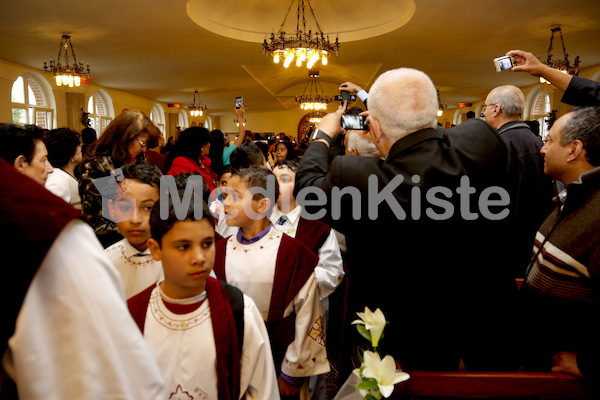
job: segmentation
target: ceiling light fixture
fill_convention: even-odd
[[[321,60],[321,65],[326,65],[332,52],[338,55],[339,45],[339,40],[336,36],[336,42],[332,45],[329,40],[329,36],[325,36],[317,20],[309,0],[292,0],[292,1],[277,34],[272,33],[269,42],[265,39],[263,43],[263,53],[268,56],[273,56],[273,63],[278,63],[282,60],[285,68],[287,68],[295,58],[296,64],[299,68],[305,60],[307,68],[311,69],[317,61]],[[292,8],[295,2],[297,2],[297,18],[295,35],[287,35],[284,26]],[[313,35],[311,30],[306,30],[305,4],[307,4],[318,30]],[[302,20],[302,29],[300,26],[300,20]]]
[[[562,72],[566,74],[574,75],[578,75],[579,69],[579,65],[580,61],[579,56],[576,56],[573,67],[571,66],[565,46],[562,31],[560,26],[554,26],[551,30],[550,44],[547,53],[547,59],[545,64]],[[555,60],[552,59],[553,54],[552,53],[554,35],[557,31],[560,35],[560,38],[562,46],[564,58],[563,59]],[[541,77],[540,78],[540,83],[550,84],[551,83]]]
[[[79,87],[82,81],[85,83],[89,83],[89,79],[90,67],[88,62],[87,68],[84,68],[84,63],[82,62],[77,63],[77,60],[73,48],[69,34],[63,34],[62,37],[57,60],[50,59],[50,65],[48,66],[46,61],[44,61],[44,69],[46,73],[51,72],[55,78],[57,87],[63,85],[71,87]],[[69,65],[69,48],[73,59],[73,65]],[[61,64],[60,59],[64,48],[64,65]]]
[[[202,116],[207,110],[207,109],[206,105],[202,106],[202,105],[196,103],[196,97],[198,94],[198,90],[194,91],[193,103],[187,106],[191,116],[194,117]],[[200,103],[200,101],[197,102]]]
[[[439,92],[439,89],[436,89],[438,102],[438,107],[437,116],[440,117],[442,116],[445,111],[447,111],[447,104],[442,103],[441,100]]]
[[[333,99],[329,96],[325,96],[319,80],[319,71],[315,70],[309,70],[309,78],[302,95],[294,97],[297,105],[300,105],[301,109],[306,110],[325,110],[327,106]]]

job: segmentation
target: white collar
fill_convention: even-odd
[[[121,239],[121,244],[123,247],[123,255],[124,255],[126,259],[143,254],[144,256],[149,255],[151,255],[149,248],[148,247],[145,251],[141,252],[134,247],[133,246],[125,237],[122,241]]]
[[[292,225],[296,226],[299,220],[301,215],[302,207],[299,205],[287,214],[283,214],[283,212],[277,207],[274,208],[270,216],[270,220],[271,220],[273,224],[276,224],[280,217],[284,215],[286,216]]]

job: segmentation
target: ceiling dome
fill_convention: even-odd
[[[290,6],[290,2],[278,0],[244,0],[243,2],[231,0],[188,0],[186,9],[189,17],[198,25],[216,34],[235,39],[260,43],[272,33],[277,33]],[[339,35],[340,43],[370,38],[390,32],[404,26],[413,16],[416,8],[414,0],[364,0],[354,3],[342,3],[335,1],[313,0],[311,4],[318,22],[325,34],[330,36],[332,40]],[[287,18],[284,28],[288,34],[293,34],[296,28],[296,12],[297,2],[294,2]],[[305,8],[307,29],[317,30],[309,6]]]

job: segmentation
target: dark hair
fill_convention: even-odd
[[[283,160],[285,161],[280,161],[276,162],[274,168],[281,168],[286,167],[293,171],[294,172],[296,172],[298,168],[298,162],[294,160]]]
[[[124,178],[134,179],[146,184],[157,187],[160,187],[160,180],[162,176],[162,173],[159,168],[155,165],[146,161],[137,161],[130,163],[123,166],[121,168]]]
[[[162,245],[162,237],[171,230],[175,223],[187,220],[196,221],[194,209],[194,204],[196,199],[196,195],[193,195],[186,211],[185,217],[181,220],[176,214],[174,204],[171,196],[167,196],[168,208],[168,215],[166,219],[161,218],[160,213],[161,203],[164,199],[155,203],[151,211],[150,217],[151,237],[159,243],[159,245]],[[207,204],[203,200],[202,205],[202,215],[201,219],[207,219],[214,228],[215,220],[210,211]],[[178,193],[179,198],[183,198],[183,191]]]
[[[216,129],[210,132],[211,141],[211,145],[208,156],[211,160],[211,166],[212,171],[220,177],[223,171],[223,161],[224,139],[225,141],[224,133],[220,130]]]
[[[230,158],[230,163],[233,168],[237,169],[246,168],[252,166],[263,166],[265,158],[261,150],[257,145],[252,142],[246,141],[232,151]]]
[[[210,198],[210,192],[211,194],[210,188],[200,173],[196,172],[191,172],[189,173],[181,173],[174,175],[175,182],[178,190],[181,191],[185,191],[189,177],[193,175],[202,177],[203,189],[203,200],[209,204]]]
[[[466,118],[468,119],[475,118],[476,116],[475,112],[471,110],[466,113]]]
[[[361,113],[365,111],[360,108],[361,107],[355,106],[346,111],[345,114],[352,115],[358,115]]]
[[[586,151],[586,160],[593,166],[600,166],[600,107],[577,107],[572,110],[573,114],[565,123],[563,127],[561,145],[564,146],[575,140],[581,140]]]
[[[2,123],[0,126],[0,157],[12,164],[19,156],[23,155],[28,163],[32,162],[37,141],[42,141],[44,130],[35,125],[28,125],[8,124]]]
[[[268,169],[263,167],[251,166],[252,167],[243,168],[239,170],[231,170],[232,177],[237,176],[245,183],[248,188],[263,188],[266,192],[268,185],[268,180],[272,179],[274,183],[274,199],[270,199],[272,208],[279,196],[279,184],[273,172]],[[265,197],[262,193],[256,193],[252,196],[254,200],[259,200]]]
[[[81,145],[80,137],[79,133],[68,128],[58,128],[46,132],[43,139],[48,151],[48,160],[53,167],[63,167],[68,164],[70,159],[76,154],[77,147]]]
[[[195,126],[197,127],[190,127],[181,132],[178,137],[173,148],[169,153],[165,162],[165,171],[169,171],[174,159],[177,157],[183,157],[190,158],[197,162],[200,156],[202,149],[210,140],[210,135],[209,130],[203,127]]]
[[[279,145],[281,144],[285,146],[287,150],[286,160],[294,160],[298,158],[296,152],[292,143],[288,141],[281,140],[276,143],[274,149],[276,150]]]
[[[146,133],[149,135],[148,148],[152,148],[156,146],[160,132],[159,130],[143,112],[135,110],[129,110],[117,116],[106,128],[100,137],[87,147],[82,164],[85,164],[89,159],[99,156],[108,156],[112,157],[114,167],[120,166],[127,162],[129,158],[128,152],[129,144],[133,142],[141,134]]]

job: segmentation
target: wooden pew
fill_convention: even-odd
[[[567,374],[559,373],[513,372],[447,372],[409,371],[410,379],[403,383],[398,385],[391,398],[399,400],[417,400],[421,398],[496,399],[533,399],[556,400],[583,400],[600,399],[599,393],[595,391],[582,380]]]

